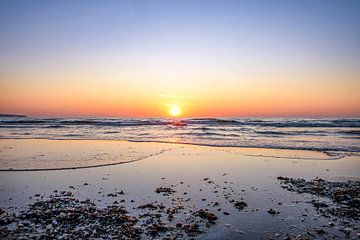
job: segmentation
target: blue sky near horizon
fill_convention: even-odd
[[[69,99],[69,103],[76,99],[83,104],[89,101],[95,105],[94,110],[86,106],[75,111],[86,115],[161,115],[158,105],[177,104],[188,110],[189,115],[213,115],[218,112],[228,115],[252,115],[271,114],[272,108],[275,115],[359,115],[360,98],[355,95],[359,91],[360,47],[360,1],[0,1],[0,85],[4,92],[0,106],[0,110],[38,114],[73,114],[67,111],[68,103],[61,103],[62,98]],[[179,96],[174,104],[171,99],[153,99],[153,95],[166,95]],[[213,105],[214,98],[222,99],[215,110],[207,106]],[[18,92],[24,97],[23,101],[10,97]],[[60,89],[65,91],[74,88],[73,93],[61,94],[55,92]],[[309,102],[302,106],[299,101],[309,95]],[[196,99],[189,103],[184,103],[183,96]],[[278,106],[288,99],[292,106]],[[270,103],[263,108],[258,105],[269,99]],[[241,100],[234,89],[239,89],[242,96]],[[220,84],[218,93],[212,88]],[[118,90],[123,96],[117,96],[114,89]],[[153,102],[150,107],[143,102]],[[87,85],[91,90],[81,89]],[[128,101],[133,107],[125,106]],[[45,104],[46,100],[54,106]]]

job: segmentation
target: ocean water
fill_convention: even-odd
[[[326,152],[337,152],[356,153],[360,152],[360,118],[329,118],[325,119],[275,118],[195,118],[175,119],[153,118],[54,118],[0,118],[0,139],[7,139],[81,139],[124,140],[142,142],[164,142],[216,146],[246,147],[305,150],[314,150]]]

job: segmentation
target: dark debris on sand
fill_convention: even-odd
[[[270,208],[267,212],[272,215],[274,215],[272,216],[276,215],[280,214],[280,212],[272,208]]]
[[[175,198],[172,206],[166,206],[162,203],[154,202],[146,203],[133,208],[136,210],[135,216],[130,215],[125,207],[117,201],[103,208],[98,207],[93,201],[89,200],[82,201],[74,197],[72,192],[66,191],[56,191],[56,194],[48,197],[43,196],[34,203],[27,206],[18,213],[10,214],[0,207],[0,239],[136,239],[187,239],[195,237],[199,234],[203,233],[205,229],[216,223],[217,216],[206,209],[197,210],[183,205],[186,201],[181,198]],[[168,188],[159,188],[161,193],[173,193],[173,190]]]
[[[158,187],[160,188],[156,188],[155,192],[160,194],[161,193],[165,196],[167,196],[171,194],[176,192],[175,190],[169,187]]]
[[[247,203],[243,201],[235,201],[234,203],[234,207],[238,209],[239,210],[243,210],[246,206],[247,208]]]
[[[146,235],[145,239],[149,238],[160,239],[187,239],[195,236],[204,232],[201,228],[208,227],[212,224],[215,224],[215,220],[218,219],[216,215],[211,213],[206,210],[201,209],[190,214],[192,211],[191,209],[187,209],[183,206],[179,205],[167,208],[163,205],[155,202],[136,207],[141,210],[145,212],[139,215],[139,223],[143,230]],[[173,222],[175,215],[179,214],[184,215],[185,212],[188,217],[181,221]]]
[[[109,239],[113,238],[128,239],[140,239],[141,230],[134,226],[139,220],[132,216],[127,215],[126,207],[119,205],[110,205],[105,208],[98,208],[91,200],[81,201],[75,198],[64,195],[55,195],[46,200],[41,200],[30,205],[24,210],[17,214],[9,214],[2,210],[0,224],[1,222],[0,239],[59,239],[102,238]]]
[[[333,222],[329,222],[329,227],[334,227],[336,222],[338,222],[340,226],[335,227],[348,238],[360,238],[360,226],[359,222],[360,218],[360,181],[334,182],[318,178],[308,181],[300,178],[278,177],[281,182],[283,188],[298,193],[307,193],[314,196],[308,203],[312,204],[320,214],[327,218],[332,218]],[[320,228],[314,231],[320,236],[328,234],[325,230]],[[303,235],[287,239],[310,239]]]
[[[216,219],[217,221],[217,216],[214,214],[210,212],[206,209],[201,209],[197,211],[194,214],[194,215],[206,220],[210,223],[215,223]]]
[[[319,196],[331,199],[334,204],[329,205],[328,203],[314,199],[310,201],[315,207],[325,214],[327,213],[336,216],[341,217],[345,217],[360,220],[360,181],[336,182],[327,181],[323,179],[319,178],[309,181],[303,179],[297,178],[299,179],[284,177],[278,177],[282,184],[282,187],[290,191],[301,193],[309,193],[313,195]]]

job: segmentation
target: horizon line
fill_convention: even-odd
[[[15,117],[36,118],[140,118],[156,118],[175,119],[198,118],[311,118],[315,119],[328,118],[360,118],[360,115],[242,115],[244,116],[238,115],[230,115],[222,116],[218,115],[208,116],[200,116],[192,115],[180,117],[158,116],[134,116],[126,115],[128,116],[110,115],[54,115],[38,114],[36,115],[20,113],[0,113],[0,119],[2,115],[10,115],[2,118],[11,117]]]

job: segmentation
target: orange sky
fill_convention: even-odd
[[[23,74],[15,73],[10,76],[5,76],[12,81],[1,82],[0,108],[3,113],[21,113],[36,116],[126,116],[137,117],[168,116],[169,106],[176,105],[181,107],[183,117],[200,116],[359,116],[359,105],[360,101],[358,73],[346,73],[333,71],[329,73],[270,73],[251,73],[228,74],[209,69],[209,74],[197,75],[194,79],[179,72],[173,76],[161,76],[162,72],[146,73],[135,73],[124,76],[119,72],[109,73],[107,77],[93,71],[87,74],[70,72],[58,73],[44,72]],[[350,80],[338,85],[336,79],[345,77]],[[174,79],[170,81],[165,78]],[[117,79],[128,79],[121,81]]]

